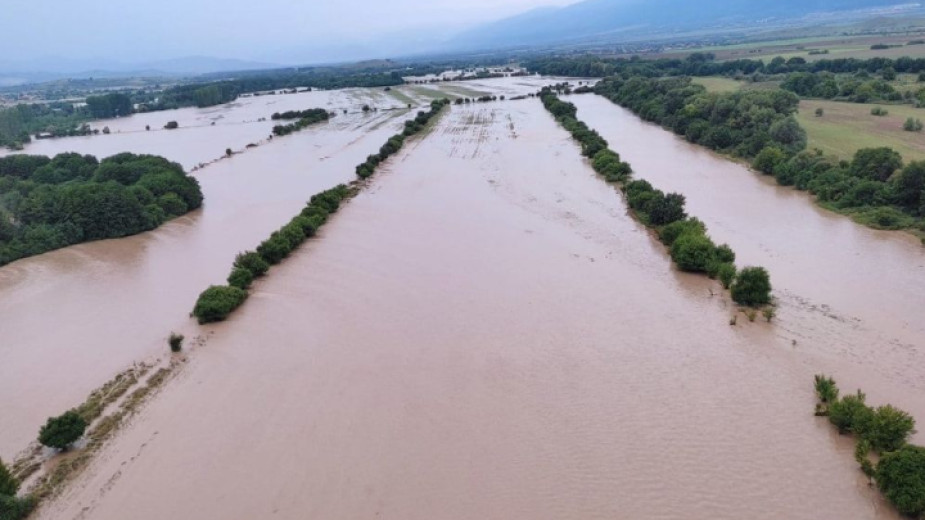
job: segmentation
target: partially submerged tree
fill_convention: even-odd
[[[87,427],[87,423],[75,410],[71,410],[57,417],[49,418],[46,424],[41,428],[38,439],[41,444],[55,449],[65,450],[72,444],[82,437]]]

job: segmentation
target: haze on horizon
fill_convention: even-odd
[[[300,62],[381,57],[407,49],[406,53],[418,52],[423,44],[435,44],[468,26],[516,14],[540,7],[568,5],[576,0],[396,0],[389,2],[376,2],[369,0],[341,0],[334,2],[287,0],[266,0],[259,2],[236,0],[163,0],[157,3],[102,0],[36,2],[32,0],[9,0],[0,19],[0,45],[18,51],[0,60],[9,63],[27,63],[32,60],[47,61],[51,58],[104,64],[114,62],[133,63],[197,56],[239,59],[282,64],[296,64]]]

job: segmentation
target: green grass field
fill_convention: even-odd
[[[925,160],[925,134],[918,132],[907,132],[903,130],[903,123],[909,117],[925,120],[925,109],[917,109],[909,105],[878,105],[816,100],[805,100],[800,103],[800,110],[797,119],[807,132],[810,148],[818,148],[828,154],[832,154],[844,159],[850,159],[858,149],[885,146],[892,148],[901,154],[906,162],[914,160]],[[890,112],[886,117],[873,116],[870,112],[874,106],[881,106]],[[825,111],[823,117],[815,117],[816,108],[821,108]]]
[[[730,78],[716,77],[696,77],[692,79],[694,83],[702,85],[709,91],[722,93],[727,92],[733,92],[741,89],[744,83]]]

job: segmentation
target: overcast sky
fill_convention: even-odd
[[[2,59],[31,59],[48,56],[78,59],[145,61],[196,55],[268,61],[293,61],[305,54],[315,59],[329,49],[333,55],[350,48],[362,53],[379,48],[383,52],[394,52],[382,42],[403,40],[412,48],[419,39],[431,41],[466,25],[500,18],[542,6],[570,4],[576,0],[80,0],[1,0],[0,5],[0,46],[7,51]]]

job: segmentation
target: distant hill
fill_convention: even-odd
[[[587,0],[561,8],[543,8],[472,29],[451,40],[451,47],[480,49],[548,44],[602,37],[618,38],[622,35],[648,36],[701,29],[719,29],[738,25],[767,23],[802,18],[819,14],[843,13],[859,10],[868,10],[870,14],[920,7],[919,3],[892,0],[619,0]]]
[[[280,65],[236,59],[225,59],[197,56],[190,56],[181,58],[146,62],[129,63],[103,60],[74,60],[52,57],[31,60],[27,62],[9,61],[0,61],[0,86],[49,81],[71,78],[76,79],[96,78],[193,76],[218,72],[271,69]]]

